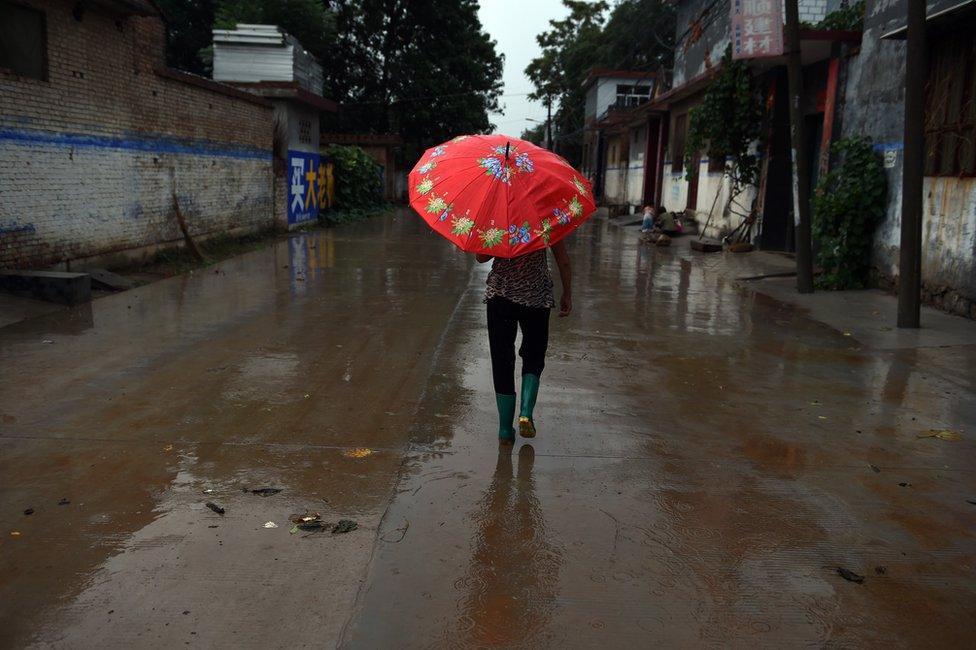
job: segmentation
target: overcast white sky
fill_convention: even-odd
[[[528,101],[525,95],[533,89],[523,72],[528,63],[539,54],[539,47],[535,39],[536,35],[548,29],[550,19],[562,19],[569,13],[559,0],[481,0],[479,16],[484,28],[497,43],[496,50],[505,54],[503,96],[500,100],[504,113],[491,115],[491,120],[497,126],[496,132],[518,137],[525,128],[533,124],[525,118],[532,118],[544,121],[546,114],[545,108],[541,103]]]

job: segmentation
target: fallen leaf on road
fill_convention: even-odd
[[[214,512],[222,516],[225,514],[225,509],[222,507],[212,502],[206,502],[205,506]]]
[[[369,448],[356,448],[352,449],[348,449],[342,452],[344,456],[351,458],[363,458],[368,456],[372,454],[373,450]]]
[[[881,469],[877,466],[873,464],[869,464],[870,468],[876,473],[880,473],[881,471]]]
[[[357,522],[350,520],[344,520],[340,520],[333,528],[332,531],[333,534],[339,534],[351,532],[351,531],[356,529],[358,526]]]
[[[18,531],[11,531],[10,535],[13,537],[18,537],[22,534]]]
[[[961,439],[961,434],[955,431],[944,429],[938,430],[936,429],[932,429],[925,432],[918,434],[917,438],[937,438],[948,441],[952,441]]]
[[[836,572],[843,578],[848,581],[860,584],[864,582],[864,577],[854,572],[842,567],[837,567]]]
[[[900,482],[898,485],[902,487],[910,487],[911,485],[911,483],[907,482]]]
[[[248,490],[253,494],[265,497],[271,496],[279,493],[283,490],[279,488],[260,488]]]
[[[314,532],[324,531],[329,524],[321,520],[321,515],[318,513],[305,512],[307,513],[300,515],[295,514],[290,517],[290,520],[294,525],[289,532],[293,534],[299,531]]]
[[[163,450],[166,452],[172,451],[173,447],[173,445],[166,445]]]
[[[34,513],[34,509],[32,508],[28,508],[24,510],[23,514],[26,516],[28,516]]]

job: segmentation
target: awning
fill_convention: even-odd
[[[976,18],[976,0],[964,0],[951,6],[939,9],[937,5],[928,7],[931,12],[926,17],[926,32],[940,31],[954,27],[958,20]],[[907,36],[907,26],[903,25],[882,35],[881,39],[904,40]]]
[[[862,31],[800,29],[801,65],[806,66],[832,58],[833,45],[837,43],[860,44],[862,37]],[[748,64],[753,70],[764,71],[774,67],[787,65],[788,56],[785,54],[778,57],[748,60]],[[789,44],[784,37],[784,48],[788,50]]]

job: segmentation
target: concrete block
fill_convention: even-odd
[[[16,295],[26,296],[68,305],[77,305],[91,300],[91,279],[89,274],[48,271],[36,271],[0,270],[0,289]]]

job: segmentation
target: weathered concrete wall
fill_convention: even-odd
[[[888,186],[886,218],[875,233],[873,261],[881,285],[893,286],[898,275],[900,240],[904,103],[905,45],[903,41],[879,39],[882,35],[904,24],[904,0],[868,0],[861,52],[850,59],[842,116],[842,135],[847,136],[865,135],[872,138],[879,153],[884,156]],[[924,194],[922,280],[928,301],[951,311],[976,318],[976,178],[927,177],[925,181]],[[929,14],[938,9],[936,2],[929,2]]]
[[[90,6],[78,22],[72,16],[72,4],[51,0],[31,0],[25,4],[45,11],[47,26],[48,80],[43,81],[0,72],[0,267],[41,266],[178,241],[181,237],[174,216],[172,194],[175,188],[192,234],[202,235],[233,230],[255,230],[272,224],[272,108],[265,102],[203,80],[169,72],[163,67],[165,34],[158,18],[117,18]]]
[[[679,212],[689,210],[703,229],[707,221],[709,223],[704,235],[719,239],[740,224],[742,217],[725,211],[731,189],[731,181],[723,172],[709,171],[709,159],[703,158],[698,167],[698,184],[697,199],[694,206],[687,206],[689,185],[683,172],[673,173],[671,162],[665,162],[664,171],[662,201],[667,210]],[[749,188],[736,198],[734,209],[741,213],[747,213],[756,192],[755,188]],[[709,221],[709,212],[713,215]]]
[[[676,48],[673,75],[673,87],[677,88],[719,63],[730,40],[730,3],[713,3],[709,0],[685,0],[678,3],[676,19],[676,37],[681,40]],[[841,0],[800,0],[798,5],[800,21],[817,24],[829,13],[841,7]]]

